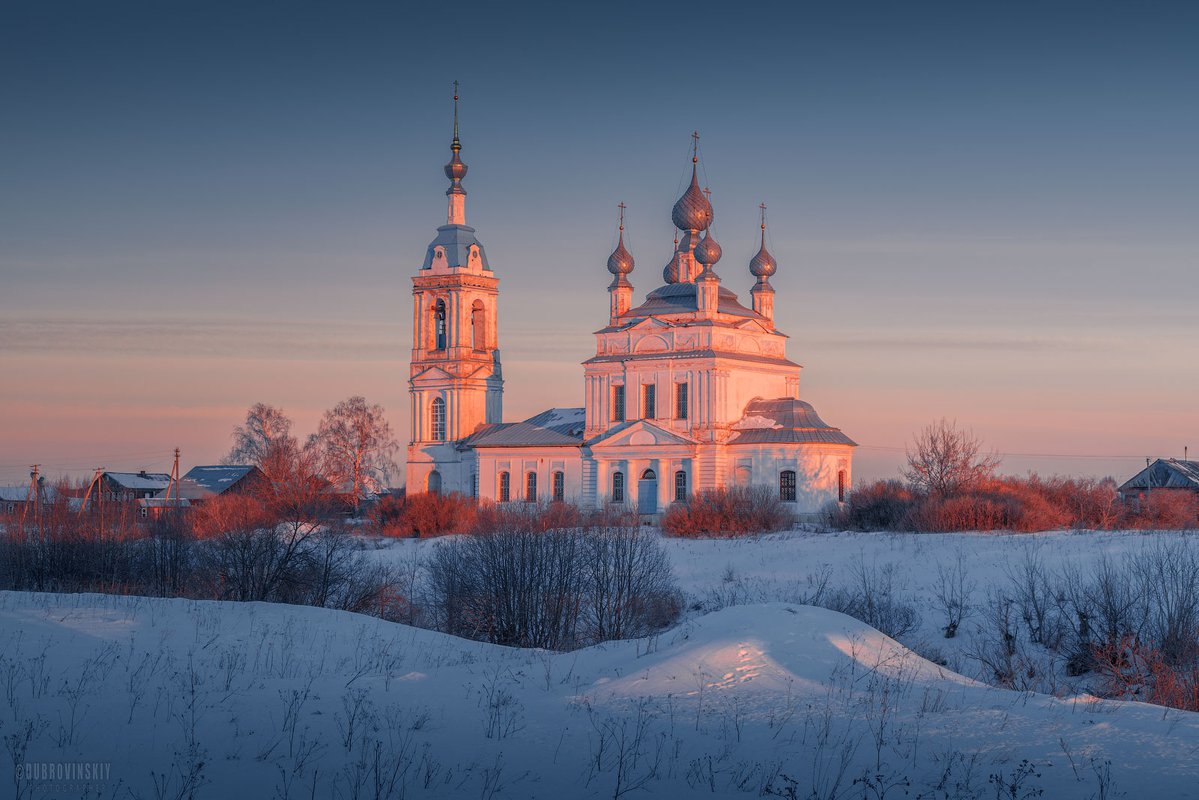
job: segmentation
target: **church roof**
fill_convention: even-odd
[[[482,245],[475,236],[475,229],[466,225],[448,224],[438,227],[438,235],[428,246],[425,260],[421,269],[426,270],[431,268],[436,247],[440,246],[445,250],[447,266],[451,268],[468,266],[469,250],[472,245],[478,247],[482,268],[491,271]]]
[[[520,447],[543,446],[581,446],[585,421],[585,408],[552,408],[521,422],[515,423],[501,423],[484,426],[460,443],[465,447]]]
[[[811,404],[794,398],[778,398],[769,400],[755,399],[749,403],[743,416],[733,427],[737,431],[728,444],[779,444],[812,443],[837,444],[856,446],[855,442],[838,429],[830,426],[820,418]]]
[[[1172,459],[1157,459],[1118,488],[1120,492],[1166,488],[1175,488],[1199,490],[1199,461]]]
[[[642,304],[621,315],[622,320],[640,317],[681,314],[696,312],[698,308],[697,287],[695,283],[683,282],[665,285],[649,293]],[[718,313],[749,318],[765,319],[758,314],[742,305],[733,291],[722,286],[718,294]]]

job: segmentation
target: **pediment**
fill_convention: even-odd
[[[646,420],[635,420],[613,428],[589,444],[594,449],[602,449],[626,447],[654,447],[697,444],[697,441],[685,435],[665,429]]]
[[[436,366],[430,366],[410,377],[413,382],[424,382],[436,380],[443,380],[452,378],[453,376],[445,370]]]

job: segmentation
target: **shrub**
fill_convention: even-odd
[[[514,513],[504,518],[504,528],[439,544],[428,565],[429,603],[438,629],[454,634],[510,646],[566,649],[605,640],[645,635],[674,621],[682,607],[668,560],[657,539],[634,526],[540,529],[534,524],[518,524],[523,520]],[[523,521],[535,521],[537,515],[529,514]]]
[[[916,500],[914,493],[898,480],[888,480],[860,486],[850,493],[845,503],[831,510],[828,523],[838,528],[864,531],[881,530],[903,530],[908,526],[908,517]]]
[[[764,486],[713,488],[699,492],[688,501],[672,505],[663,515],[661,522],[662,531],[668,536],[721,536],[728,537],[787,529],[791,522],[791,514],[772,487]]]
[[[473,528],[478,510],[476,500],[457,493],[421,493],[412,495],[382,497],[371,510],[370,518],[377,532],[381,535],[393,537],[426,537],[467,532]]]

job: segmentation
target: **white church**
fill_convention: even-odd
[[[607,321],[596,333],[596,354],[583,362],[584,407],[553,408],[520,422],[503,422],[503,384],[497,322],[498,282],[474,228],[467,226],[456,96],[452,156],[444,171],[449,180],[447,224],[440,226],[413,281],[414,323],[409,386],[412,414],[406,477],[407,492],[456,492],[493,502],[567,501],[589,508],[610,504],[628,504],[644,515],[654,515],[702,490],[729,485],[767,485],[801,517],[817,513],[831,502],[844,500],[851,481],[854,442],[839,429],[827,425],[799,395],[801,366],[786,358],[786,335],[775,327],[772,277],[778,265],[766,248],[764,211],[760,249],[749,261],[751,308],[745,307],[714,271],[723,254],[711,231],[714,209],[698,185],[694,150],[690,185],[673,207],[672,220],[682,234],[663,273],[664,283],[633,306],[634,259],[623,242],[623,205],[618,245],[607,261],[610,301]]]

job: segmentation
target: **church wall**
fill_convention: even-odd
[[[796,502],[793,510],[798,515],[816,515],[830,503],[838,500],[838,473],[844,471],[845,490],[847,494],[852,484],[852,447],[845,445],[796,444],[773,445],[729,445],[725,447],[724,458],[731,483],[743,485],[767,485],[778,491],[780,476],[784,470],[794,470],[796,474]]]
[[[521,502],[525,500],[526,476],[531,470],[537,474],[537,498],[539,502],[552,500],[552,479],[554,471],[563,471],[564,478],[565,501],[583,505],[582,463],[579,448],[574,446],[529,448],[480,448],[476,450],[479,499],[499,502],[500,473],[507,471],[510,476],[510,502]]]

